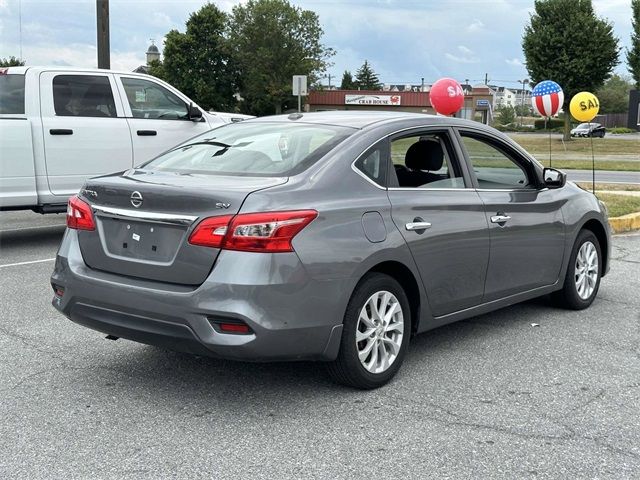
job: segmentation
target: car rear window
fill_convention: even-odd
[[[275,176],[286,176],[295,174],[304,170],[357,130],[349,127],[286,122],[243,122],[226,125],[199,136],[141,166],[146,170],[160,170],[188,174],[192,173],[218,175]]]
[[[25,114],[25,74],[0,74],[0,114]]]

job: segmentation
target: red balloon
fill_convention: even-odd
[[[437,113],[444,115],[453,115],[464,105],[464,93],[461,86],[456,80],[449,78],[442,78],[435,82],[432,86],[429,93],[429,97],[431,104]]]

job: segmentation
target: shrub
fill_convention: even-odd
[[[547,129],[551,129],[562,128],[564,127],[564,121],[565,120],[561,119],[552,118],[548,120],[546,125]],[[537,130],[541,130],[545,129],[545,119],[538,119],[534,121],[534,128]]]
[[[620,134],[635,133],[635,130],[627,128],[621,127],[617,127],[613,128],[608,128],[605,130],[609,133],[616,134]]]

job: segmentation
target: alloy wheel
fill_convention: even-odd
[[[401,349],[404,333],[404,319],[402,307],[395,295],[387,291],[378,291],[369,297],[360,312],[356,329],[356,344],[359,360],[366,370],[371,373],[378,374],[387,370],[396,359]]]
[[[595,246],[591,241],[586,241],[580,248],[576,257],[575,270],[574,276],[577,293],[581,299],[586,300],[592,295],[597,285],[599,269],[598,266],[598,254]]]

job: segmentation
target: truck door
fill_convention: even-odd
[[[50,190],[54,195],[67,196],[76,194],[86,179],[95,176],[127,169],[132,166],[132,142],[128,126],[120,100],[116,93],[115,82],[112,74],[93,72],[82,73],[49,71],[40,74],[41,110],[47,175]]]
[[[134,161],[136,165],[146,161],[188,139],[211,129],[204,116],[198,120],[193,121],[188,118],[188,99],[183,98],[160,83],[141,77],[117,75],[117,79],[123,100],[133,143]]]

